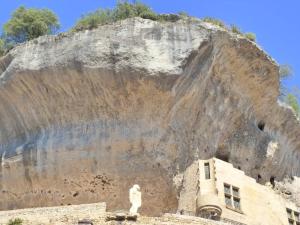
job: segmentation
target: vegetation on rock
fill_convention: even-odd
[[[4,25],[4,33],[7,39],[16,43],[19,43],[33,39],[43,35],[55,33],[59,28],[59,24],[57,16],[51,11],[47,9],[40,9],[28,8],[28,9],[23,6],[21,6],[12,14],[12,18]]]
[[[286,96],[288,91],[287,90],[285,86],[283,85],[283,81],[288,78],[292,76],[293,72],[292,67],[290,65],[286,64],[283,64],[279,66],[279,71],[280,87],[280,97],[282,97]]]
[[[81,18],[77,23],[73,29],[73,30],[78,31],[78,30],[91,29],[95,28],[100,24],[104,24],[112,21],[112,19],[111,10],[106,10],[100,9],[95,12],[91,13],[90,13]]]
[[[300,106],[296,96],[294,94],[291,93],[287,94],[287,95],[285,100],[288,105],[291,106],[291,107],[294,111],[297,117],[300,117]]]
[[[206,17],[202,19],[204,20],[202,21],[210,23],[223,28],[225,29],[226,27],[225,23],[222,21],[218,19],[210,17]]]
[[[234,24],[229,27],[222,21],[218,19],[210,17],[206,17],[202,19],[205,22],[210,23],[225,29],[234,33],[245,37],[251,41],[255,42],[256,40],[256,36],[255,34],[251,32],[243,33],[239,27],[235,25]]]
[[[234,33],[242,35],[242,30],[241,32],[240,28],[235,25],[231,25],[231,31]]]
[[[15,43],[11,41],[9,41],[3,34],[2,37],[0,39],[0,57],[7,53],[8,51],[14,47]]]
[[[15,218],[17,219],[10,219],[7,225],[19,225],[23,224],[23,220],[19,218]]]
[[[3,39],[0,39],[0,56],[2,56],[5,52],[4,43],[5,43]]]
[[[300,103],[299,103],[297,94],[288,91],[286,87],[283,85],[283,81],[293,75],[293,70],[291,66],[287,64],[283,64],[279,66],[280,85],[280,95],[281,99],[291,107],[295,113],[295,114],[299,119],[300,117]]]
[[[113,9],[98,9],[97,11],[84,15],[76,24],[72,30],[76,31],[96,28],[97,26],[126,19],[127,18],[140,17],[146,19],[150,19],[156,21],[169,21],[174,22],[178,20],[182,17],[186,17],[187,15],[186,13],[182,13],[178,15],[172,14],[158,14],[153,11],[150,7],[142,3],[138,2],[131,3],[124,1],[126,2],[118,2],[116,7]]]
[[[293,70],[291,66],[287,64],[282,64],[284,65],[280,65],[279,70],[280,79],[283,79],[289,77],[293,74]]]
[[[245,37],[254,42],[256,41],[256,35],[255,34],[251,32],[248,32],[244,34]]]

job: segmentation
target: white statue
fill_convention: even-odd
[[[135,184],[129,191],[129,197],[131,205],[132,205],[130,209],[130,213],[135,214],[137,213],[139,207],[141,207],[141,194],[139,185]]]

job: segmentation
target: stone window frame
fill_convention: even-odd
[[[290,225],[300,225],[300,213],[289,208],[286,208],[286,210],[288,221]]]
[[[237,187],[230,184],[224,182],[223,186],[224,190],[224,196],[226,208],[230,209],[237,212],[242,213],[241,202],[240,192],[240,188]],[[237,202],[239,203],[239,207],[237,207],[235,206],[235,202]],[[230,203],[229,205],[227,200],[226,202],[226,199],[230,199]]]

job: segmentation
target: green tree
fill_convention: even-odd
[[[281,79],[284,78],[290,77],[293,74],[293,70],[291,66],[287,64],[282,64],[284,65],[280,65],[279,68],[279,74]]]
[[[293,94],[289,93],[288,95],[287,93],[286,100],[285,98],[287,104],[291,106],[291,107],[294,111],[298,118],[299,116],[300,118],[300,106],[296,96]]]
[[[5,54],[14,47],[14,43],[8,40],[5,35],[2,34],[0,37],[0,56],[3,56]]]
[[[4,44],[4,40],[0,38],[0,58],[3,54],[4,56],[5,51]]]
[[[158,15],[148,6],[142,3],[138,2],[137,2],[133,5],[134,7],[135,15],[133,16],[137,16],[145,19],[157,20],[158,19]]]
[[[12,14],[12,18],[4,25],[4,32],[8,39],[17,43],[18,43],[33,39],[43,35],[55,33],[59,28],[59,24],[57,16],[51,11],[47,9],[42,9],[26,8],[21,6]]]
[[[293,75],[293,70],[291,66],[287,64],[283,64],[279,66],[279,79],[280,85],[279,90],[280,88],[280,96],[279,96],[282,100],[282,97],[286,96],[288,91],[286,87],[283,85],[283,81],[287,79]]]
[[[82,17],[77,23],[73,29],[73,30],[77,30],[92,29],[97,27],[98,25],[107,23],[113,21],[112,11],[107,9],[107,10],[102,9],[98,9],[97,11],[90,13]]]
[[[135,7],[136,3],[132,4],[127,2],[118,2],[116,7],[114,11],[114,14],[115,20],[122,20],[128,18],[134,17],[137,16],[137,11],[136,13]]]
[[[279,71],[280,87],[280,97],[282,100],[282,97],[286,96],[288,91],[286,87],[283,85],[283,81],[287,79],[293,75],[293,70],[291,66],[287,64],[283,64],[279,66]]]
[[[99,9],[96,11],[83,16],[76,24],[73,29],[74,31],[78,30],[91,29],[96,28],[97,26],[121,20],[128,18],[136,17],[140,17],[145,19],[158,20],[159,16],[148,6],[142,3],[138,2],[130,3],[126,1],[124,2],[119,1],[114,9]]]
[[[233,24],[232,26],[231,24],[231,30],[232,32],[237,34],[242,35],[242,32],[239,27]]]
[[[243,35],[248,39],[254,42],[256,41],[256,35],[254,33],[250,32],[246,33]]]

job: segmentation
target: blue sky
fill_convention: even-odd
[[[143,0],[143,2],[159,13],[175,13],[179,11],[184,11],[193,16],[200,17],[209,16],[219,18],[229,24],[235,24],[246,32],[250,31],[256,33],[257,37],[257,41],[263,48],[268,53],[280,64],[288,64],[292,66],[294,71],[293,77],[283,83],[290,88],[295,86],[300,87],[300,64],[299,60],[300,48],[300,0],[168,0]],[[0,27],[8,20],[11,14],[18,6],[23,5],[28,7],[45,8],[49,8],[57,14],[60,20],[62,31],[68,30],[82,14],[93,11],[99,7],[110,8],[116,4],[116,0],[0,0]]]

